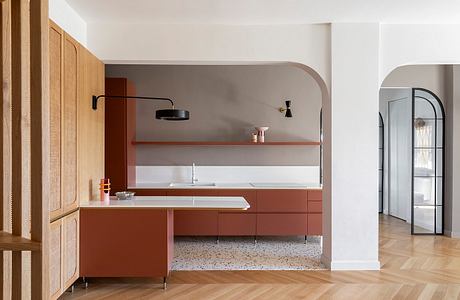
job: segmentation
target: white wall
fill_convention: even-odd
[[[379,48],[379,24],[332,24],[331,30],[332,78],[331,104],[327,109],[332,116],[330,132],[325,131],[331,138],[331,170],[325,170],[325,185],[330,184],[331,200],[330,206],[325,209],[326,218],[329,214],[332,216],[330,234],[325,235],[323,261],[329,264],[332,269],[379,269],[378,252],[378,204],[376,200],[378,196],[378,112],[379,70],[378,66]]]
[[[71,6],[69,6],[65,0],[49,0],[49,17],[64,30],[84,46],[88,45],[87,44],[87,25],[85,21],[79,16]]]

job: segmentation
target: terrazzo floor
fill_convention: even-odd
[[[172,267],[173,270],[324,270],[325,266],[320,262],[321,252],[320,238],[316,237],[309,237],[307,243],[305,243],[304,237],[266,237],[258,238],[256,245],[253,238],[239,237],[221,237],[218,244],[215,238],[203,237],[175,237],[175,255]]]

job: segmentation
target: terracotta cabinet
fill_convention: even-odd
[[[135,185],[135,165],[136,167],[135,146],[131,143],[135,139],[136,117],[136,100],[132,99],[128,100],[124,99],[106,98],[100,99],[99,105],[105,105],[105,176],[111,180],[111,194],[121,191],[126,191],[129,185]],[[130,96],[136,95],[134,84],[125,78],[105,78],[105,95]]]
[[[219,224],[218,225],[218,236],[256,236],[257,215],[248,213],[220,213],[218,217]]]
[[[257,235],[272,235],[276,236],[295,235],[307,235],[307,214],[291,214],[273,213],[271,214],[257,214]]]
[[[78,83],[79,74],[78,70],[79,56],[79,44],[64,32],[56,25],[51,22],[50,29],[50,133],[50,218],[54,219],[78,207],[77,186],[77,115]]]
[[[66,289],[70,287],[79,276],[79,212],[77,211],[57,220],[50,224],[49,272],[50,276],[50,292],[49,294],[51,299],[57,299]]]
[[[257,191],[257,202],[258,206],[257,210],[260,214],[262,212],[293,213],[307,213],[307,190],[285,189],[287,190],[275,189],[264,189]]]

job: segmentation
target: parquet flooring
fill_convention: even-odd
[[[77,284],[74,293],[65,293],[62,299],[231,299],[367,299],[460,299],[460,240],[439,236],[410,236],[409,226],[403,221],[387,216],[380,216],[380,261],[383,268],[379,271],[211,271],[174,271],[168,281],[168,290],[161,290],[160,280],[142,279],[92,279],[87,291]]]

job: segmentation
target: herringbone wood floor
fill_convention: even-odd
[[[166,291],[162,290],[160,285],[149,279],[93,279],[88,290],[77,285],[73,294],[67,293],[63,295],[63,299],[236,299],[240,300],[247,299],[373,299],[460,299],[460,240],[437,236],[410,236],[409,227],[405,222],[386,216],[380,216],[380,261],[383,268],[379,271],[206,271],[187,271],[173,272]]]

